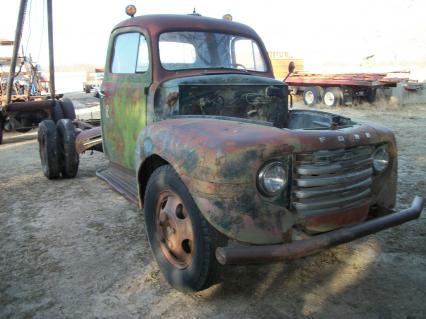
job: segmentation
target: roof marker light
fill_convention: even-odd
[[[136,11],[137,11],[135,6],[133,5],[127,5],[125,9],[126,14],[133,18],[136,13]]]
[[[223,20],[230,21],[234,20],[233,19],[232,15],[230,14],[226,14],[223,16]]]

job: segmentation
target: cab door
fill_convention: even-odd
[[[147,99],[146,92],[152,81],[152,73],[149,61],[149,48],[147,35],[140,31],[132,28],[118,29],[112,34],[109,46],[104,79],[100,90],[101,118],[103,145],[105,154],[111,162],[132,170],[134,169],[135,159],[135,148],[139,131],[147,125]]]

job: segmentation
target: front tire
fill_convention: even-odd
[[[217,277],[219,265],[215,257],[216,248],[225,244],[224,238],[204,219],[189,192],[173,168],[169,165],[165,165],[156,169],[150,178],[146,190],[144,202],[145,225],[151,248],[160,268],[170,285],[181,291],[192,292],[205,289],[214,284]]]

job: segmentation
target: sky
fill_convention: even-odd
[[[312,71],[321,71],[326,68],[347,70],[371,64],[382,65],[388,68],[426,68],[426,1],[422,0],[331,0],[311,1],[305,0],[291,1],[193,0],[153,0],[140,1],[118,0],[53,0],[54,19],[55,65],[92,64],[103,67],[110,32],[114,25],[127,18],[124,12],[125,5],[132,3],[137,7],[137,15],[161,13],[184,14],[191,13],[193,9],[205,16],[220,18],[226,13],[230,13],[235,21],[250,25],[260,35],[269,51],[287,51],[291,56],[305,59],[305,69]],[[22,41],[25,51],[47,68],[48,55],[47,46],[47,30],[44,0],[29,0]],[[0,22],[0,38],[13,39],[20,0],[0,0],[2,15]],[[375,56],[368,60],[364,59],[371,54]],[[4,51],[0,51],[0,56],[4,55]]]

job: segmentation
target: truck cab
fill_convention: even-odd
[[[286,107],[286,85],[273,79],[272,69],[263,44],[254,31],[248,27],[237,23],[191,15],[186,16],[166,15],[154,15],[132,18],[119,24],[112,32],[109,47],[104,79],[101,91],[102,129],[105,151],[111,161],[123,165],[129,169],[134,169],[134,150],[140,130],[152,123],[169,118],[188,115],[213,116],[266,120],[274,121],[272,112],[259,114],[255,112],[255,104],[260,105],[258,93],[265,97],[264,89],[270,87],[282,96],[282,109]],[[124,149],[117,147],[121,143]]]
[[[215,283],[220,265],[283,261],[308,255],[322,249],[358,238],[418,217],[423,206],[423,199],[416,198],[411,208],[401,212],[395,212],[397,168],[397,150],[394,135],[389,129],[374,123],[363,123],[330,113],[308,110],[288,110],[288,85],[274,79],[270,61],[262,40],[250,27],[239,23],[193,15],[152,15],[133,17],[118,24],[111,33],[105,67],[104,80],[100,89],[101,127],[77,131],[75,144],[77,154],[94,147],[99,140],[110,165],[96,174],[120,193],[143,209],[147,235],[154,255],[165,277],[172,286],[183,291],[198,291]]]

